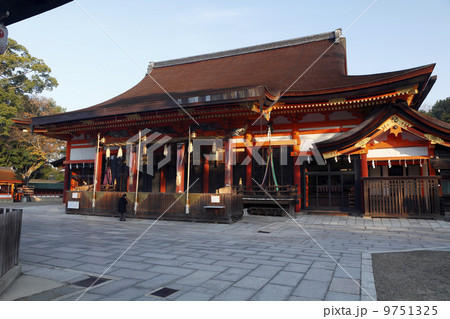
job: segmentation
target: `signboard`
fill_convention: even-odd
[[[78,201],[68,201],[67,204],[67,209],[79,209],[79,206],[80,202]]]
[[[0,55],[1,55],[6,51],[7,47],[8,31],[6,27],[1,23],[0,24]]]
[[[220,196],[216,195],[211,195],[211,203],[220,203]]]

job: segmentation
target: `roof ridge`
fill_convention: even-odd
[[[333,40],[341,38],[342,33],[342,29],[336,29],[335,31],[322,33],[308,36],[273,42],[257,45],[222,51],[194,56],[163,61],[157,62],[149,62],[148,74],[154,68],[158,68],[203,61],[251,53],[270,50],[292,46],[325,40]]]

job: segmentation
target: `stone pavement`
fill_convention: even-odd
[[[299,215],[295,221],[287,217],[244,216],[243,220],[231,225],[166,221],[155,221],[130,219],[120,223],[117,218],[65,214],[62,204],[34,205],[21,202],[24,210],[20,257],[23,274],[10,289],[0,296],[0,300],[78,300],[108,300],[335,300],[376,300],[370,257],[371,252],[424,249],[448,249],[450,245],[450,223],[444,221],[393,219],[368,219],[357,217]],[[102,278],[109,279],[86,290],[77,282],[99,276],[106,271]],[[164,287],[177,290],[166,297],[158,297],[150,294]],[[147,228],[148,230],[128,251],[124,252]]]

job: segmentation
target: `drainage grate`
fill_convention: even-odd
[[[73,285],[81,286],[86,288],[91,287],[91,285],[95,286],[110,280],[110,279],[96,277],[94,276],[89,276],[89,278],[73,283]]]
[[[157,296],[163,298],[165,298],[179,291],[179,290],[164,287],[164,288],[159,289],[151,293],[150,294],[150,295]]]

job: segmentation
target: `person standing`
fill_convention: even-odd
[[[125,221],[126,207],[128,203],[127,196],[126,194],[123,194],[121,198],[119,199],[118,204],[118,211],[121,215],[120,221]]]

